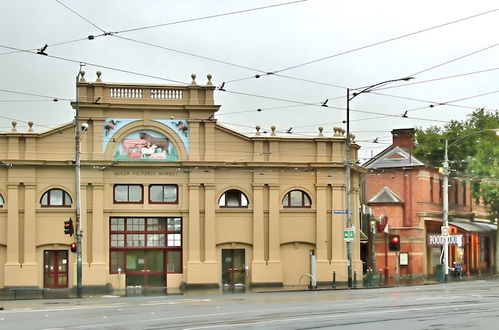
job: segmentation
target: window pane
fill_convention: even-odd
[[[283,205],[285,206],[289,206],[289,194],[290,193],[286,194],[283,200]]]
[[[241,206],[240,205],[240,197],[241,193],[239,191],[233,190],[231,190],[226,192],[226,206],[233,207]]]
[[[59,189],[54,189],[49,192],[50,196],[50,205],[55,205],[59,206],[63,205],[63,191]]]
[[[226,206],[225,197],[225,192],[221,197],[219,201],[219,206]]]
[[[71,205],[72,203],[72,201],[68,193],[66,192],[64,192],[64,205]]]
[[[241,206],[245,206],[244,207],[248,206],[248,201],[245,195],[241,193]]]
[[[167,272],[181,272],[181,251],[168,251],[167,254]]]
[[[123,247],[124,245],[124,234],[111,234],[111,243],[110,243],[112,247]]]
[[[124,259],[125,252],[123,251],[111,251],[111,253],[110,258],[111,256],[110,272],[118,272],[118,268],[120,268],[121,272],[125,272],[125,268]]]
[[[129,188],[129,201],[132,202],[140,202],[142,199],[142,186],[136,185],[130,185]]]
[[[128,247],[141,246],[145,246],[145,234],[128,234],[127,237],[127,245]]]
[[[168,218],[168,231],[181,231],[181,218]]]
[[[162,186],[154,185],[155,186],[150,186],[150,200],[153,202],[163,202],[163,188]]]
[[[2,195],[0,195],[0,206],[3,206],[4,204],[4,200]]]
[[[311,204],[309,197],[304,193],[303,194],[304,206],[305,206],[309,207]]]
[[[147,237],[147,246],[153,246],[157,247],[161,246],[165,246],[165,234],[148,234]]]
[[[291,202],[291,206],[302,206],[302,192],[300,191],[296,191],[296,190],[290,192]]]
[[[181,235],[179,234],[168,234],[168,246],[181,246]]]
[[[147,230],[150,231],[165,231],[166,229],[166,219],[162,218],[148,218],[147,221]]]
[[[151,271],[164,271],[164,251],[160,250],[161,251],[155,250],[153,251],[148,251],[146,252],[147,262],[147,269]]]
[[[111,231],[124,231],[124,218],[112,218],[111,221]]]
[[[128,186],[122,185],[117,185],[114,187],[115,195],[115,201],[120,202],[127,202],[128,200]]]
[[[145,229],[145,219],[143,218],[128,218],[127,221],[127,230],[130,231],[144,231]]]
[[[167,202],[176,202],[177,200],[177,186],[171,185],[168,185],[164,186],[164,201]]]
[[[48,205],[48,193],[45,193],[42,197],[41,201],[41,205],[46,206]]]

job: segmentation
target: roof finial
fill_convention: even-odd
[[[323,135],[323,128],[321,125],[319,128],[318,126],[319,135],[317,136],[322,137]]]
[[[191,85],[197,85],[196,80],[195,82],[196,76],[197,75],[193,73],[192,75],[191,73],[191,77],[192,79]]]
[[[33,132],[33,121],[29,121],[28,124],[29,127],[28,132]]]
[[[11,131],[17,131],[16,125],[17,127],[17,122],[16,121],[12,121],[11,124],[12,124],[12,128]]]
[[[271,127],[272,133],[271,131],[271,136],[275,136],[276,134],[275,135],[276,126],[272,125]]]
[[[96,73],[97,77],[96,82],[102,82],[101,78],[100,78],[102,73],[100,72],[102,71],[97,71]]]
[[[259,136],[260,135],[260,131],[261,127],[258,125],[255,127],[256,131],[256,136]]]
[[[83,82],[85,82],[85,77],[84,79],[85,71],[81,70],[80,71],[80,80],[78,81]]]
[[[211,81],[212,77],[211,73],[210,75],[209,73],[207,76],[208,81],[207,84],[208,86],[212,86],[213,85]]]

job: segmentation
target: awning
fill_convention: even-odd
[[[462,220],[454,219],[451,221],[449,221],[449,224],[460,228],[466,231],[473,232],[483,233],[496,231],[497,230],[497,226],[489,223],[473,222],[466,220]]]

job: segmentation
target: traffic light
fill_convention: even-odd
[[[389,238],[389,250],[392,251],[400,251],[400,235],[390,235]]]
[[[72,252],[74,253],[77,252],[77,244],[74,242],[70,244],[71,253]]]
[[[71,236],[74,234],[74,228],[72,219],[71,218],[68,220],[64,221],[64,233]]]

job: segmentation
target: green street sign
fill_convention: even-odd
[[[344,241],[353,241],[355,236],[354,234],[354,230],[352,229],[345,229],[344,232]]]

